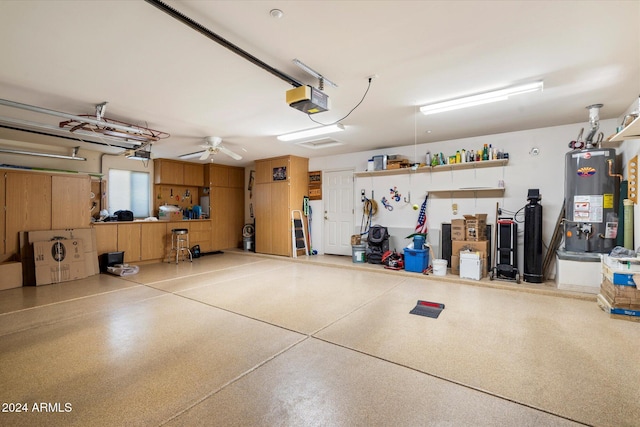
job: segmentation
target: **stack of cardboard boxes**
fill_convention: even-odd
[[[488,269],[488,263],[487,258],[490,251],[490,242],[487,238],[486,232],[487,226],[487,214],[478,214],[474,215],[464,215],[464,219],[453,219],[451,226],[452,249],[451,264],[451,272],[454,274],[460,274],[459,266],[460,264],[460,251],[465,251],[478,252],[481,260],[481,271],[482,277],[486,276]]]
[[[601,284],[600,293],[598,296],[598,304],[613,317],[626,320],[640,321],[640,288],[637,283],[640,282],[640,267],[633,261],[629,262],[604,255],[602,263],[602,271],[603,275]]]

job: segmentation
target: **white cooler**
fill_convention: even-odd
[[[480,280],[482,276],[481,267],[482,264],[480,254],[479,252],[460,252],[460,256],[459,274],[460,278],[464,278],[476,280]]]

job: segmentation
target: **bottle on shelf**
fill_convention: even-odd
[[[456,165],[457,163],[461,163],[461,154],[459,150],[457,152],[456,150],[455,160]]]
[[[483,148],[482,155],[482,160],[484,161],[489,160],[489,155],[487,143],[486,145],[485,143]]]

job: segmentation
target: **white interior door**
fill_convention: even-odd
[[[353,184],[353,170],[342,170],[338,171],[324,171],[323,176],[324,230],[324,254],[351,255],[351,236],[354,230],[353,219],[353,199],[354,195]]]

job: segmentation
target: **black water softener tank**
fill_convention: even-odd
[[[529,204],[525,206],[524,246],[524,271],[523,280],[532,283],[543,283],[543,278],[542,265],[543,261],[542,246],[542,207],[539,202],[541,199],[538,189],[529,189],[527,199]]]

